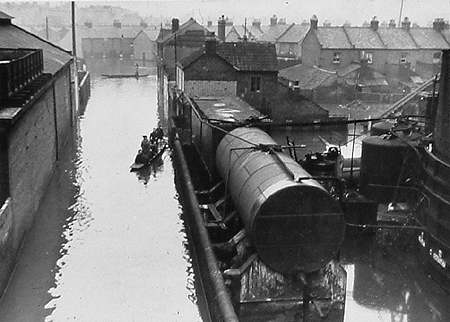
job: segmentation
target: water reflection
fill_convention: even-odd
[[[194,280],[191,256],[186,246],[187,238],[174,185],[174,173],[168,156],[152,167],[144,179],[146,186],[128,171],[142,133],[147,133],[158,124],[155,77],[137,79],[104,79],[93,76],[92,81],[92,95],[75,135],[76,144],[64,154],[68,161],[60,163],[37,216],[35,225],[28,235],[13,278],[0,306],[0,321],[201,321],[196,302],[197,296],[192,286]]]

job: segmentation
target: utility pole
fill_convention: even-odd
[[[401,0],[401,5],[400,10],[398,23],[398,27],[401,27],[401,21],[403,8],[404,4],[404,0]]]
[[[76,22],[75,15],[75,1],[71,1],[71,5],[72,25],[72,47],[73,69],[74,88],[75,106],[75,116],[76,116],[78,112],[79,102],[79,93],[78,72],[77,63],[76,42],[76,25],[75,20]]]
[[[46,22],[46,39],[49,40],[49,29],[48,22],[48,18],[47,15],[45,20]]]

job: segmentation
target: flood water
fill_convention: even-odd
[[[35,225],[26,238],[15,272],[0,307],[0,321],[11,321],[202,321],[197,307],[191,258],[187,249],[187,239],[174,183],[174,176],[169,153],[164,154],[162,161],[140,178],[129,170],[143,134],[147,134],[158,124],[156,76],[139,79],[105,79],[93,75],[91,97],[84,113],[80,118],[74,144],[69,146],[54,176],[35,221]]]
[[[100,61],[89,66],[94,73],[92,80],[92,94],[85,111],[80,117],[73,141],[67,148],[60,162],[36,217],[35,224],[27,236],[10,284],[0,304],[0,321],[190,321],[206,321],[201,295],[194,273],[193,262],[174,182],[174,174],[169,153],[164,154],[162,161],[140,176],[128,171],[143,134],[147,133],[160,122],[157,106],[157,81],[155,76],[139,79],[105,79],[98,76],[102,72],[133,72],[133,66]],[[347,238],[341,252],[341,262],[347,273],[347,291],[344,320],[348,322],[386,322],[390,321],[407,322],[450,321],[449,297],[424,271],[415,255],[414,234],[379,234],[369,237]],[[280,141],[287,135],[296,137],[296,143],[324,145],[315,135],[291,131],[279,133]],[[336,133],[320,133],[329,142],[348,140],[347,136]]]

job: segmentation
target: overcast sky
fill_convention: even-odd
[[[126,8],[138,11],[141,15],[166,16],[175,16],[185,20],[191,16],[204,23],[208,20],[216,21],[219,16],[223,14],[239,22],[243,21],[245,16],[250,19],[260,18],[263,23],[268,23],[270,15],[275,14],[279,17],[285,17],[288,22],[300,22],[305,19],[309,20],[311,14],[317,14],[320,23],[326,20],[338,25],[342,24],[347,20],[358,26],[376,15],[380,21],[398,20],[402,0],[165,0],[151,1],[127,1],[119,2],[113,1],[91,2],[76,2],[80,5],[97,4],[104,4],[119,5]],[[403,17],[408,16],[411,21],[424,25],[429,23],[436,17],[450,18],[450,0],[404,0]]]

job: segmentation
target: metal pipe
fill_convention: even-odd
[[[222,274],[218,266],[209,237],[207,230],[203,223],[203,219],[198,206],[198,202],[193,185],[190,174],[181,144],[177,136],[174,140],[175,158],[176,163],[180,170],[179,173],[182,183],[186,208],[193,217],[194,221],[195,229],[198,233],[198,237],[200,242],[201,247],[200,251],[203,251],[205,255],[207,264],[207,269],[214,293],[214,296],[217,300],[220,313],[223,321],[230,322],[237,322],[239,321],[232,304],[227,290],[225,286]]]

